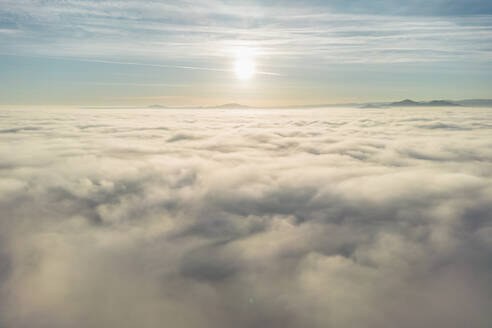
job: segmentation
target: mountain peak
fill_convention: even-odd
[[[414,101],[410,99],[405,99],[405,100],[397,102],[394,102],[389,105],[393,106],[417,106],[422,103]]]
[[[212,108],[229,109],[233,109],[248,108],[252,108],[249,106],[237,103],[226,103],[228,104],[224,104],[212,107]]]
[[[156,104],[148,106],[148,108],[160,109],[164,108],[168,108],[167,106],[157,105],[159,104]]]

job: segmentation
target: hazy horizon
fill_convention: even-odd
[[[162,103],[149,103],[138,106],[125,104],[113,105],[32,105],[28,106],[24,105],[0,105],[0,109],[17,109],[15,108],[36,109],[92,109],[219,109],[223,107],[229,109],[281,109],[324,108],[329,109],[338,108],[348,108],[356,106],[374,105],[382,107],[366,108],[367,109],[373,109],[384,108],[388,109],[400,107],[392,104],[404,101],[410,101],[419,103],[419,107],[441,108],[445,108],[446,104],[434,106],[426,106],[426,103],[437,101],[449,102],[463,107],[474,108],[492,108],[492,99],[483,98],[477,99],[416,99],[418,100],[406,98],[404,99],[371,101],[365,102],[353,102],[331,103],[313,103],[297,105],[290,104],[274,105],[267,106],[265,105],[250,105],[247,103],[237,103],[233,102],[209,104],[183,105],[175,106]],[[474,104],[466,104],[469,102],[478,102],[478,105]],[[410,109],[412,106],[408,106]]]

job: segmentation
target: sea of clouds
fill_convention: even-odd
[[[0,110],[0,326],[8,328],[165,327],[330,327],[339,328],[491,327],[492,321],[492,109],[453,108],[367,109],[329,109],[289,110],[156,110],[146,109]]]

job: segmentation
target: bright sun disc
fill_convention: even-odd
[[[249,58],[239,58],[236,60],[235,67],[235,72],[237,77],[242,80],[246,80],[252,78],[255,73],[255,66],[253,60]]]

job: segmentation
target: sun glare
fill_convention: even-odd
[[[253,56],[249,56],[242,54],[237,57],[234,70],[236,75],[238,79],[243,80],[248,80],[252,78],[255,74],[256,70],[254,61],[252,57]]]

